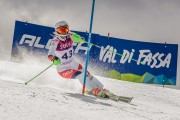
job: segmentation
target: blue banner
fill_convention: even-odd
[[[123,39],[117,38],[111,38],[97,34],[92,34],[91,41],[92,44],[90,52],[90,66],[97,68],[94,70],[100,71],[97,73],[102,73],[102,75],[113,78],[133,82],[154,84],[176,85],[177,64],[178,46],[177,44],[154,43],[146,42],[141,42]],[[16,58],[24,59],[22,50],[26,49],[30,53],[36,54],[39,56],[43,56],[47,57],[48,48],[50,43],[50,39],[53,37],[50,35],[54,33],[54,28],[18,21],[16,21],[12,49],[12,59],[18,59]],[[87,43],[78,43],[80,44],[75,43],[74,46],[76,56],[81,59],[85,59],[85,54],[87,50]],[[83,37],[87,40],[89,35],[86,32],[72,31],[77,33]]]

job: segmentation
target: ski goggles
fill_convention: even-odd
[[[58,27],[56,30],[57,33],[61,34],[65,34],[69,33],[69,27],[67,26],[60,26],[62,27]]]

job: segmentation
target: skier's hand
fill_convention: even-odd
[[[53,60],[54,65],[60,65],[61,63],[60,59],[56,56],[54,56],[52,62]]]

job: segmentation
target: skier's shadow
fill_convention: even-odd
[[[107,106],[113,106],[110,104],[98,101],[95,100],[100,99],[102,98],[97,98],[93,96],[89,96],[76,93],[64,93],[68,96],[73,97],[79,99],[84,102],[88,102],[94,104],[99,104]]]

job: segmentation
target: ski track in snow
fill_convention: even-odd
[[[74,80],[65,80],[59,77],[56,73],[54,67],[48,70],[36,79],[27,85],[24,85],[24,82],[30,79],[35,75],[41,71],[46,67],[45,65],[41,67],[37,67],[37,64],[33,65],[22,64],[9,62],[0,61],[0,120],[100,120],[98,119],[107,120],[173,120],[180,120],[180,91],[175,89],[165,88],[149,85],[144,84],[132,83],[121,81],[115,80],[108,78],[100,77],[96,76],[105,86],[108,89],[118,95],[127,96],[133,96],[132,105],[121,102],[117,102],[107,99],[97,98],[93,96],[87,95],[81,95],[81,86],[78,81]]]

